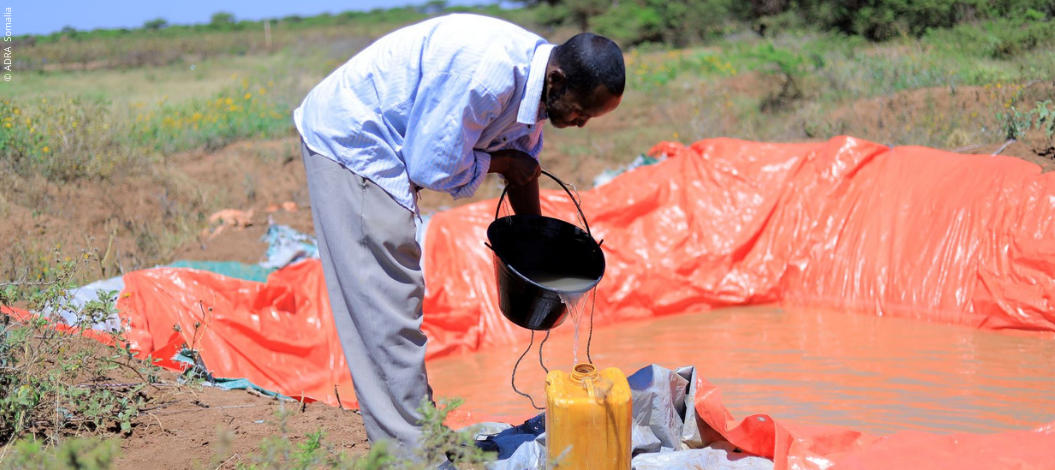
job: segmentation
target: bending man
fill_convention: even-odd
[[[583,33],[556,47],[511,23],[476,15],[457,14],[433,19],[395,31],[373,43],[316,85],[293,115],[300,135],[316,233],[335,322],[350,369],[369,440],[390,439],[408,447],[416,445],[420,435],[418,406],[431,395],[424,363],[426,337],[421,330],[424,281],[420,265],[421,249],[415,239],[418,190],[443,191],[458,199],[471,196],[489,173],[498,173],[508,182],[511,206],[517,214],[539,214],[538,157],[543,145],[542,121],[548,119],[554,127],[582,126],[618,107],[624,88],[625,72],[621,49],[607,38]]]

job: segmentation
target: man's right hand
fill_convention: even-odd
[[[519,187],[536,181],[541,174],[541,168],[537,161],[527,153],[518,150],[510,149],[503,149],[491,153],[491,162],[488,172],[501,174],[511,187]]]

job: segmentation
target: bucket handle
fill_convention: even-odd
[[[592,234],[585,216],[581,208],[580,202],[575,197],[564,182],[546,170],[544,169],[540,171],[554,180],[564,189],[575,206],[581,217],[582,222],[589,237],[593,239]],[[507,193],[509,186],[506,185],[499,199],[495,214],[495,220],[498,219],[502,203]]]

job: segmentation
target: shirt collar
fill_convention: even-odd
[[[533,125],[542,120],[547,118],[544,108],[541,104],[542,93],[547,67],[551,53],[555,46],[551,44],[542,44],[537,47],[531,62],[528,75],[524,97],[520,105],[517,118],[517,122],[522,124]]]

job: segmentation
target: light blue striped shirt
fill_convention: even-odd
[[[425,21],[390,33],[369,46],[318,84],[294,112],[295,125],[310,149],[333,160],[384,189],[401,205],[417,213],[415,186],[450,193],[455,199],[471,196],[482,182],[490,165],[490,152],[506,148],[523,150],[537,159],[543,144],[541,122],[546,117],[541,97],[547,63],[553,47],[540,37],[508,22],[478,15],[454,14]]]

